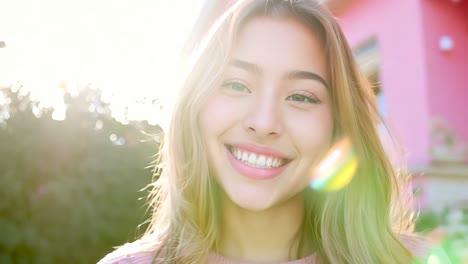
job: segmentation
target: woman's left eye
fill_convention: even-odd
[[[308,103],[317,104],[321,102],[317,99],[317,98],[300,94],[295,94],[286,98],[286,100],[293,101],[301,103]]]

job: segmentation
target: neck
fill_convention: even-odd
[[[302,225],[304,210],[304,201],[301,194],[281,204],[263,211],[250,211],[239,207],[231,201],[228,197],[224,196],[223,203],[223,219],[221,243],[220,253],[228,258],[241,261],[262,262],[277,262],[294,260],[296,256],[296,252],[298,244],[298,234]]]

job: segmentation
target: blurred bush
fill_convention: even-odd
[[[439,211],[427,210],[420,215],[416,224],[416,231],[425,235],[434,242],[438,243],[448,255],[452,263],[458,263],[463,264],[468,263],[468,208],[454,206],[456,207],[448,207]]]
[[[140,131],[146,131],[151,134],[160,132],[160,128],[150,126],[143,122],[124,125],[111,118],[108,105],[102,102],[99,91],[85,88],[76,96],[64,95],[67,107],[66,120],[56,121],[52,119],[53,109],[43,108],[20,89],[1,88],[0,95],[4,99],[0,105],[0,263],[95,263],[114,247],[134,239],[138,235],[137,226],[147,219],[145,203],[147,193],[141,190],[151,181],[152,171],[149,167],[159,146]]]

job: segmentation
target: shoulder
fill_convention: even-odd
[[[398,237],[400,241],[411,253],[417,257],[422,257],[430,252],[432,243],[427,239],[423,237],[418,236],[414,234],[399,234]]]
[[[112,252],[108,254],[96,264],[152,264],[156,254],[157,249],[139,240],[131,243],[124,244]]]
[[[447,255],[442,247],[435,242],[428,239],[424,237],[413,234],[399,234],[398,237],[400,241],[415,257],[418,261],[422,261],[422,263],[431,263],[427,261],[431,258],[436,258],[438,262],[434,263],[447,264],[451,263]]]

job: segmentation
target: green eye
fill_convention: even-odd
[[[301,103],[311,103],[316,104],[321,102],[317,99],[313,97],[306,96],[301,94],[295,94],[288,97],[287,100],[293,101]]]
[[[242,83],[236,82],[227,82],[222,85],[223,88],[226,88],[234,91],[245,92],[250,92],[248,88],[244,85]]]

